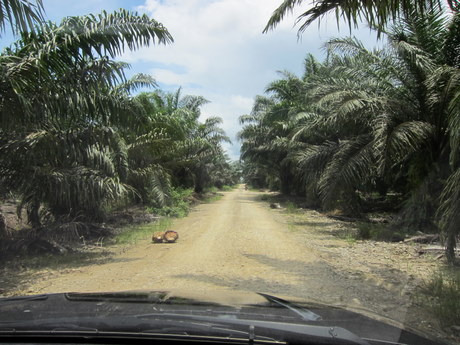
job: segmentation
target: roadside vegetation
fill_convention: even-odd
[[[315,5],[299,17],[300,27],[299,34],[309,25],[327,12],[336,10],[353,28],[361,18],[377,30],[382,40],[382,48],[370,50],[354,37],[334,38],[323,44],[328,56],[322,62],[309,53],[304,60],[304,73],[298,76],[286,71],[280,73],[280,78],[267,85],[264,96],[257,96],[251,113],[240,117],[243,128],[239,134],[245,182],[255,188],[266,188],[301,197],[305,206],[365,223],[375,212],[391,213],[388,224],[361,224],[360,238],[388,239],[397,236],[402,237],[419,232],[440,234],[446,249],[445,255],[450,265],[455,263],[455,248],[458,242],[460,215],[460,147],[459,143],[460,123],[460,14],[457,2],[430,1],[426,2],[412,1],[356,2],[338,2],[332,5],[325,5],[326,1],[311,1]],[[302,6],[302,1],[285,0],[272,16],[266,30],[273,28],[293,7]]]
[[[457,327],[460,323],[460,272],[449,270],[440,271],[425,284],[421,289],[421,300],[437,317],[442,327],[451,327],[454,332],[458,335],[460,335],[460,328]]]

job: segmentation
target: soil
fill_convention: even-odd
[[[151,235],[134,245],[94,249],[105,253],[104,259],[60,269],[28,270],[25,279],[23,270],[19,285],[2,291],[4,295],[13,295],[76,291],[85,292],[132,290],[161,290],[176,289],[201,290],[218,289],[256,291],[297,299],[306,299],[356,309],[367,310],[437,336],[447,337],[437,325],[431,314],[422,308],[416,293],[417,287],[442,265],[442,260],[436,259],[435,255],[419,255],[419,244],[409,243],[390,243],[367,241],[356,241],[346,235],[354,231],[351,225],[329,218],[311,209],[288,214],[285,209],[271,209],[269,203],[261,201],[261,193],[240,188],[225,194],[223,198],[215,203],[197,205],[188,217],[175,220],[171,229],[180,233],[177,243],[151,243]],[[14,279],[10,272],[8,277],[0,275],[0,286]]]

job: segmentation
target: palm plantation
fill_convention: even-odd
[[[220,127],[221,121],[218,117],[199,122],[200,107],[208,101],[198,96],[182,96],[179,91],[169,94],[157,90],[150,93],[132,94],[140,89],[157,89],[156,81],[151,76],[139,74],[127,80],[125,74],[126,64],[115,60],[126,48],[132,50],[151,44],[170,44],[174,40],[164,26],[151,18],[124,10],[111,13],[66,18],[58,25],[51,22],[42,22],[41,1],[35,7],[19,2],[5,2],[3,19],[21,32],[19,40],[0,55],[0,64],[2,68],[0,118],[1,141],[0,146],[1,193],[17,196],[20,201],[19,208],[27,210],[27,219],[34,230],[46,224],[81,221],[102,221],[107,212],[122,205],[139,204],[161,207],[169,202],[169,195],[173,188],[194,188],[198,193],[215,184],[211,177],[226,169],[229,163],[220,145],[222,141],[229,141]],[[236,176],[226,176],[224,184],[233,184]],[[12,13],[21,15],[16,19],[7,16]]]
[[[339,208],[348,215],[361,216],[365,210],[365,201],[373,194],[402,196],[403,205],[392,225],[394,229],[407,233],[418,231],[441,231],[445,241],[447,258],[452,264],[458,231],[460,200],[458,155],[459,111],[459,14],[455,2],[449,2],[450,9],[444,9],[441,2],[381,1],[345,1],[341,2],[311,1],[312,7],[297,19],[302,22],[299,32],[330,11],[335,10],[353,26],[362,18],[388,38],[388,44],[383,49],[370,51],[354,38],[334,39],[325,44],[328,53],[326,60],[321,62],[309,55],[305,61],[305,74],[300,77],[287,74],[267,87],[268,97],[258,98],[250,116],[240,117],[244,127],[240,134],[242,145],[242,155],[248,170],[247,179],[289,192],[293,190],[305,196],[309,205],[329,209]],[[286,1],[275,11],[265,30],[275,27],[284,15],[303,1]],[[286,188],[286,175],[291,186]],[[266,169],[275,165],[275,170]]]
[[[242,160],[247,181],[255,186],[279,189],[284,193],[302,195],[309,206],[330,209],[338,208],[349,215],[360,217],[366,212],[367,200],[378,195],[384,199],[397,194],[402,204],[392,226],[405,232],[440,231],[444,236],[449,261],[453,263],[460,211],[459,134],[459,35],[460,19],[456,2],[428,1],[312,1],[284,0],[270,19],[264,31],[275,28],[287,13],[299,6],[310,5],[298,19],[300,34],[314,21],[334,11],[352,27],[364,21],[389,40],[382,50],[368,50],[355,38],[333,39],[326,43],[327,57],[323,62],[310,55],[306,56],[304,75],[298,76],[285,72],[266,87],[266,95],[257,97],[251,113],[241,117]],[[221,144],[230,141],[221,128],[222,120],[217,116],[200,121],[201,109],[208,101],[200,96],[183,95],[180,89],[174,92],[161,92],[152,77],[140,74],[128,79],[125,75],[126,64],[115,60],[125,49],[135,50],[148,44],[169,44],[174,41],[166,28],[152,18],[127,11],[66,18],[59,24],[43,21],[43,7],[40,1],[33,5],[21,0],[2,2],[0,21],[4,32],[7,23],[21,37],[0,55],[1,68],[0,145],[1,194],[17,195],[33,229],[48,222],[101,221],[110,209],[121,205],[138,204],[160,207],[168,204],[174,188],[191,188],[199,194],[208,187],[236,183],[239,166],[230,164]]]

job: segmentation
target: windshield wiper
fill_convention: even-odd
[[[316,314],[311,311],[296,305],[292,303],[274,296],[262,293],[257,293],[260,295],[265,298],[269,301],[276,304],[284,307],[287,308],[300,316],[303,320],[308,321],[318,321],[322,319],[320,315]]]
[[[45,300],[46,300],[50,297],[46,294],[42,294],[38,295],[26,296],[8,297],[5,297],[0,299],[0,303],[10,302],[25,301]]]
[[[260,336],[272,338],[283,342],[300,344],[304,343],[325,344],[335,344],[368,345],[368,342],[345,329],[340,327],[330,327],[313,325],[266,321],[239,319],[232,319],[234,318],[224,319],[219,317],[215,317],[195,315],[186,315],[162,312],[164,313],[153,313],[134,316],[140,319],[152,319],[161,320],[165,318],[172,320],[183,321],[187,320],[199,322],[207,322],[211,323],[215,326],[220,326],[253,329],[256,336]]]
[[[71,318],[54,318],[39,320],[32,320],[24,322],[4,322],[0,324],[0,336],[42,335],[55,336],[67,335],[78,336],[105,336],[114,334],[124,336],[142,335],[143,336],[159,336],[204,337],[211,338],[215,337],[228,339],[253,340],[261,341],[276,342],[276,339],[263,336],[255,336],[253,331],[255,327],[230,327],[212,322],[170,319],[145,322],[140,322],[138,318],[126,317],[92,318],[94,317],[73,317]]]

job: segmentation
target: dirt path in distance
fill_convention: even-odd
[[[133,290],[156,290],[179,289],[202,290],[217,289],[246,290],[296,298],[309,299],[330,304],[366,309],[419,328],[434,327],[433,320],[420,309],[412,295],[416,286],[440,264],[433,259],[420,258],[415,247],[405,244],[362,242],[352,243],[333,235],[338,231],[345,231],[343,225],[314,211],[305,211],[301,214],[290,215],[280,210],[271,210],[266,202],[259,201],[261,193],[239,189],[225,193],[223,198],[215,203],[198,205],[187,217],[174,221],[172,229],[179,232],[180,238],[176,244],[152,244],[149,237],[134,246],[126,247],[102,264],[94,264],[61,271],[48,272],[45,279],[38,279],[27,287],[19,287],[15,293],[87,292]]]

